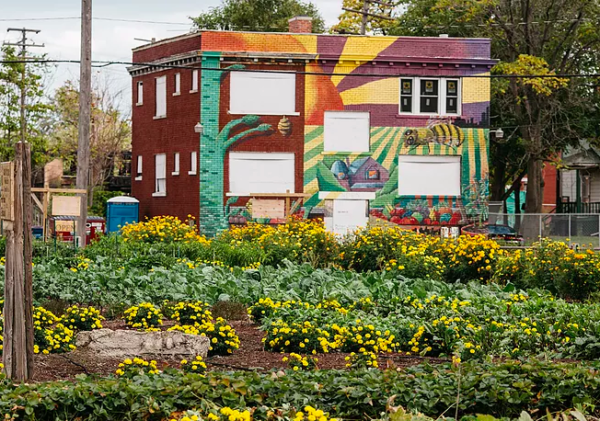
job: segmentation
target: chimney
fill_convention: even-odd
[[[312,33],[312,18],[308,16],[299,16],[289,19],[289,32],[292,33],[308,34]]]

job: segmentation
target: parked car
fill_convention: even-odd
[[[462,234],[475,236],[476,235],[484,235],[490,239],[500,240],[509,244],[516,245],[524,245],[525,239],[515,231],[516,230],[508,225],[500,224],[486,224],[481,225],[473,224],[465,226],[461,229]]]

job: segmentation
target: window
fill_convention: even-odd
[[[460,115],[461,111],[461,88],[460,79],[418,78],[400,78],[400,103],[399,110],[401,114],[451,115]]]
[[[142,155],[138,155],[137,157],[136,174],[135,180],[137,181],[141,181],[142,179],[142,163],[143,165]]]
[[[459,104],[459,80],[453,80],[447,79],[444,80],[446,93],[445,96],[445,110],[444,114],[458,114],[459,110],[458,106]]]
[[[181,75],[180,73],[176,73],[174,76],[174,96],[179,95],[180,95],[181,91]]]
[[[174,156],[174,169],[172,173],[172,175],[179,175],[180,169],[180,155],[179,153],[175,153]]]
[[[296,111],[296,77],[295,73],[238,72],[231,72],[230,97],[230,114],[283,115],[300,115]]]
[[[352,112],[326,111],[324,119],[324,152],[369,152],[370,130],[370,114],[367,112]]]
[[[439,114],[439,80],[431,79],[420,79],[420,92],[419,101],[420,107],[419,109],[421,113]]]
[[[191,93],[198,92],[199,72],[198,70],[193,70],[192,73],[192,80]]]
[[[166,196],[166,154],[156,154],[155,157],[155,191],[152,195],[156,197],[159,196]]]
[[[143,82],[139,81],[141,82],[137,82],[137,100],[136,105],[138,105],[138,106],[143,104]]]
[[[196,175],[197,173],[197,165],[198,163],[197,152],[193,151],[195,152],[191,152],[191,156],[190,171],[187,173],[190,175]]]
[[[430,156],[400,155],[398,162],[398,173],[399,181],[398,194],[401,196],[460,196],[461,192],[461,160],[460,156]]]
[[[161,118],[166,117],[167,110],[166,103],[166,76],[162,76],[157,78],[156,79],[156,103],[155,118]]]
[[[400,104],[400,113],[412,113],[413,109],[412,104],[413,106],[413,87],[414,79],[401,79]]]
[[[229,154],[229,191],[241,195],[247,195],[253,193],[284,193],[289,190],[291,192],[295,192],[295,158],[293,153],[251,153],[233,152]]]

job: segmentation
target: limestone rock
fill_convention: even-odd
[[[94,352],[100,356],[111,357],[138,357],[142,356],[169,357],[173,356],[182,357],[193,357],[199,355],[206,358],[210,344],[209,339],[204,336],[191,335],[176,331],[148,332],[141,332],[125,330],[98,329],[98,330],[79,332],[76,338],[76,345],[79,351]]]

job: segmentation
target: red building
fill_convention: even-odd
[[[140,217],[170,214],[184,219],[190,214],[199,218],[200,228],[209,235],[227,227],[229,222],[251,219],[246,202],[255,194],[304,193],[303,211],[328,217],[337,211],[335,201],[354,200],[349,225],[365,223],[364,209],[381,209],[376,213],[390,219],[390,210],[412,224],[446,223],[472,216],[486,203],[488,166],[488,131],[490,88],[486,75],[495,63],[490,57],[490,40],[482,39],[347,36],[310,34],[310,19],[301,17],[290,20],[290,34],[204,31],[168,39],[137,48],[132,52],[135,65],[129,68],[133,86],[132,195],[140,201]],[[202,135],[194,128],[200,123]]]

